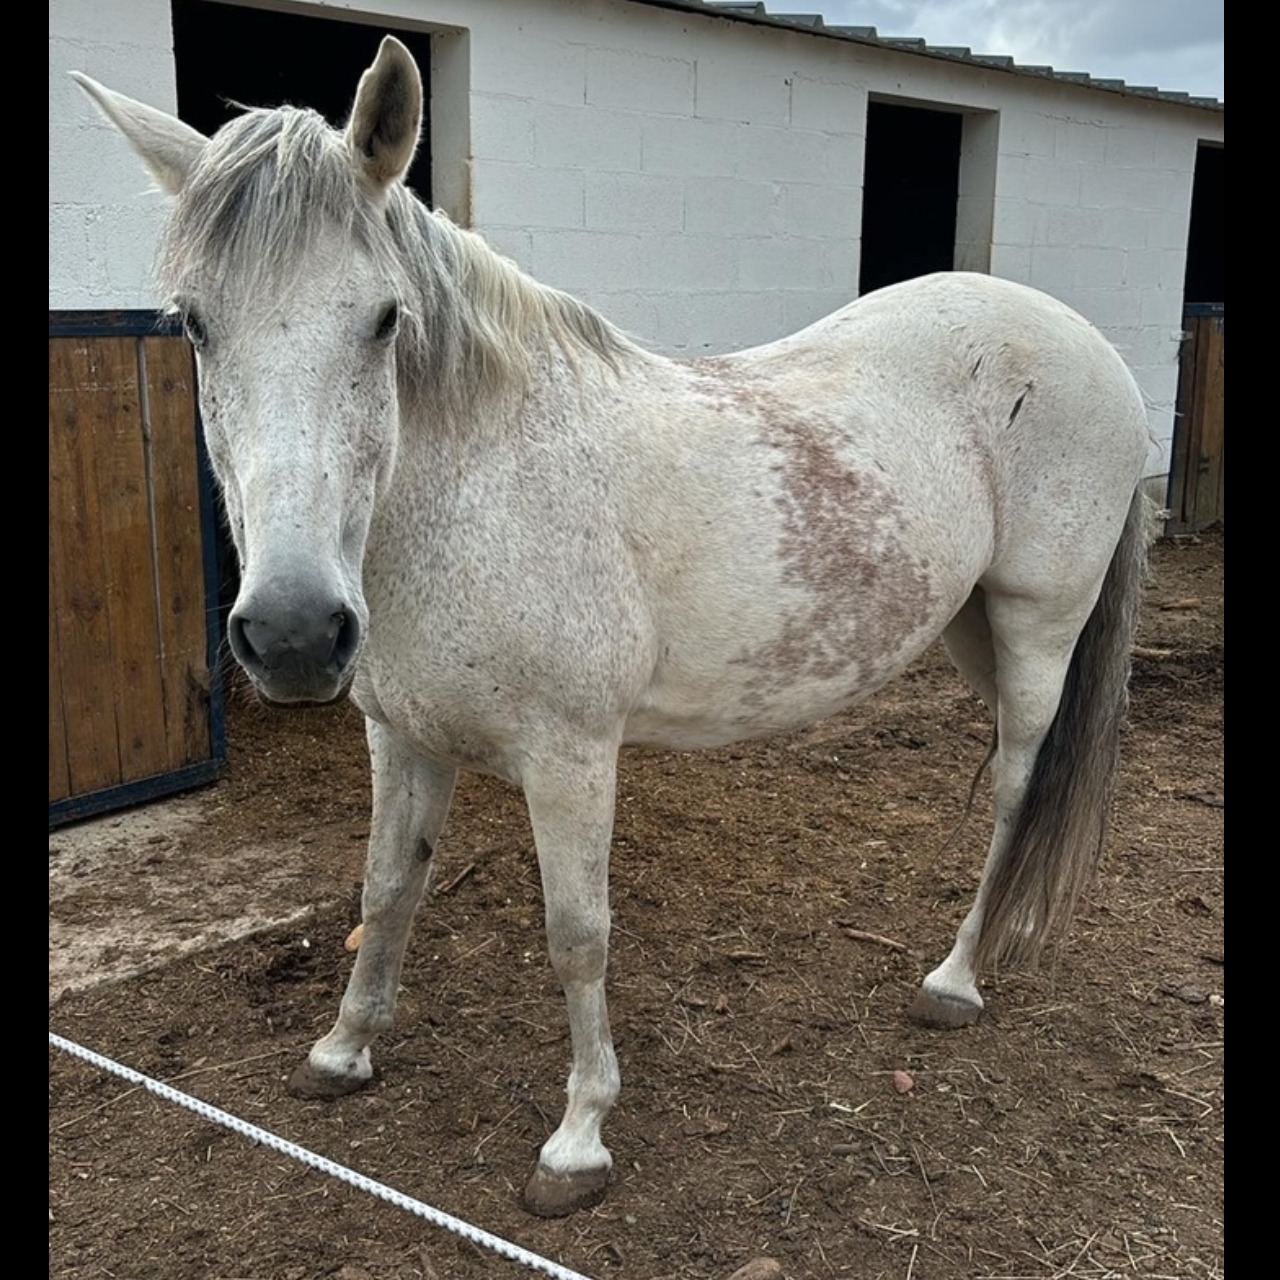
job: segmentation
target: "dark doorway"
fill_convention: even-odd
[[[864,172],[860,295],[889,284],[937,271],[950,271],[954,265],[963,116],[957,113],[872,101],[868,107]]]
[[[383,34],[383,27],[198,0],[172,0],[179,115],[202,133],[211,133],[236,114],[240,106],[275,106],[287,103],[316,109],[337,128],[346,122],[360,75],[372,63]],[[430,128],[424,126],[422,142],[406,180],[409,186],[429,204],[431,197]],[[396,34],[412,52],[425,78],[431,67],[430,35],[401,31]]]
[[[1202,145],[1198,147],[1195,167],[1183,302],[1189,304],[1225,304],[1224,162],[1225,148]]]

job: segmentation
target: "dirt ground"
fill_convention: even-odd
[[[591,1276],[723,1279],[752,1257],[774,1256],[788,1277],[998,1278],[1219,1277],[1223,1274],[1224,814],[1222,533],[1159,544],[1141,640],[1118,809],[1101,875],[1067,943],[1035,973],[1001,974],[986,985],[988,1013],[975,1027],[945,1033],[913,1026],[903,1015],[921,975],[944,954],[975,889],[989,820],[985,790],[962,834],[948,844],[989,737],[984,713],[935,649],[863,709],[788,738],[695,755],[645,751],[624,756],[614,854],[611,1001],[624,1093],[605,1133],[617,1162],[610,1194],[597,1210],[549,1223],[525,1215],[518,1198],[537,1148],[559,1117],[568,1058],[566,1015],[545,955],[532,838],[517,792],[478,777],[461,785],[406,965],[398,1025],[376,1045],[374,1085],[336,1104],[297,1101],[284,1090],[288,1072],[332,1021],[352,959],[342,942],[356,921],[368,792],[362,728],[351,707],[281,715],[233,698],[228,778],[200,795],[51,835],[51,1029]],[[377,1201],[50,1050],[50,1276],[131,1280],[461,1280],[526,1273]]]

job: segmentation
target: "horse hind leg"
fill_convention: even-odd
[[[986,963],[1003,957],[1015,961],[1035,955],[1050,930],[1064,930],[1100,853],[1126,696],[1128,659],[1140,574],[1127,545],[1115,556],[1096,603],[1090,590],[1070,608],[1059,598],[1043,604],[1032,596],[988,594],[985,603],[994,673],[998,733],[993,768],[995,825],[980,887],[946,960],[926,977],[911,1011],[916,1018],[935,1025],[956,1026],[973,1022],[984,1007],[976,979]],[[963,651],[981,692],[981,627],[968,618],[968,647],[948,636],[952,653]]]
[[[992,886],[997,872],[1009,850],[1016,822],[1039,751],[1057,710],[1075,636],[1061,638],[1055,643],[1013,644],[987,630],[987,643],[993,662],[982,662],[981,628],[969,617],[968,645],[949,627],[948,648],[954,659],[958,650],[966,656],[956,664],[980,693],[988,685],[987,701],[994,701],[997,711],[997,747],[992,764],[995,826],[977,896],[959,929],[952,950],[942,964],[928,974],[910,1010],[912,1017],[933,1025],[952,1027],[970,1024],[981,1014],[984,1003],[977,987],[979,947]],[[1016,631],[1006,615],[1004,632]],[[1001,612],[987,601],[988,615]]]
[[[945,962],[929,974],[910,1008],[911,1016],[930,1025],[959,1026],[976,1021],[984,1005],[976,983],[975,950],[983,919],[982,891],[959,930],[954,947]],[[954,667],[995,716],[998,708],[996,652],[986,608],[986,592],[978,585],[944,632],[942,638]],[[986,862],[989,869],[997,855],[994,839]]]
[[[1005,592],[987,582],[983,609],[994,663],[998,745],[993,766],[995,827],[980,887],[947,959],[926,977],[912,1012],[923,1021],[955,1027],[973,1021],[983,1008],[976,977],[985,965],[1001,958],[1014,962],[1035,956],[1049,934],[1064,932],[1100,855],[1118,760],[1119,735],[1127,707],[1131,649],[1143,587],[1152,508],[1140,491],[1135,491],[1110,561],[1093,576],[1080,564],[1073,584],[1059,567],[1034,588],[1025,582]],[[981,621],[970,613],[947,641],[963,670],[966,661],[982,679]]]
[[[457,771],[425,760],[389,729],[369,720],[368,731],[373,780],[373,811],[362,903],[363,937],[334,1029],[315,1044],[306,1060],[294,1072],[289,1083],[290,1092],[303,1097],[334,1098],[356,1090],[373,1076],[369,1046],[376,1034],[392,1026],[402,965],[413,916],[429,878],[434,848],[445,822]]]

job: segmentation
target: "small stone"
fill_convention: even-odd
[[[895,1091],[904,1095],[912,1091],[915,1086],[914,1078],[907,1072],[903,1070],[895,1070],[892,1074],[892,1081]]]
[[[781,1265],[777,1260],[767,1257],[761,1257],[752,1260],[730,1275],[729,1280],[784,1280],[784,1273]]]

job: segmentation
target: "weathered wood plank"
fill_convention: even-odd
[[[51,594],[56,621],[69,784],[73,795],[119,783],[122,777],[115,723],[115,698],[110,665],[110,627],[107,602],[108,588],[94,456],[97,420],[115,415],[122,382],[132,378],[136,386],[136,364],[132,339],[50,339],[49,354],[49,507]]]
[[[1224,316],[1187,315],[1183,322],[1188,335],[1181,352],[1177,409],[1171,463],[1169,503],[1172,513],[1170,526],[1173,531],[1192,531],[1225,517],[1224,350]]]
[[[1216,317],[1203,317],[1199,339],[1205,351],[1201,369],[1197,411],[1201,416],[1199,439],[1200,450],[1195,500],[1195,520],[1202,526],[1224,517],[1225,390],[1224,343],[1224,320]]]
[[[67,756],[67,748],[63,717],[63,701],[59,655],[57,615],[54,591],[53,562],[51,555],[49,569],[49,803],[71,795]]]
[[[206,604],[199,487],[200,482],[196,436],[195,381],[192,355],[185,338],[148,338],[142,348],[149,407],[156,566],[168,768],[178,768],[208,758],[211,750],[209,693],[210,675],[207,663]]]
[[[167,765],[151,521],[151,511],[142,400],[138,366],[138,339],[127,340],[128,366],[122,358],[110,412],[95,416],[95,474],[98,485],[107,594],[117,735],[123,782],[162,773]],[[116,339],[105,339],[104,344],[116,345]]]

